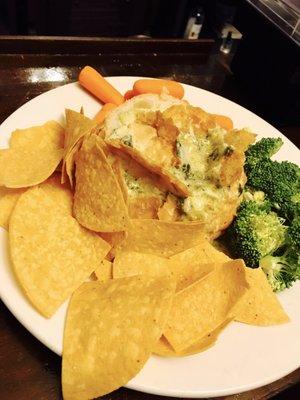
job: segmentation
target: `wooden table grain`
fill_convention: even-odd
[[[222,95],[256,112],[255,102],[247,97],[230,72],[229,59],[213,50],[211,41],[197,41],[193,43],[173,40],[151,41],[95,39],[63,38],[22,38],[0,37],[0,123],[14,111],[30,99],[48,90],[77,80],[78,73],[81,67],[88,64],[97,67],[105,75],[139,75],[171,78],[209,90]],[[1,301],[0,304],[0,400],[61,400],[61,390],[60,377],[61,359],[44,346],[19,323]],[[300,368],[287,376],[269,385],[240,394],[218,398],[225,400],[256,400],[269,399],[293,386],[293,399],[300,390]],[[160,397],[122,388],[104,397],[115,400],[133,400],[137,399],[154,400]],[[278,126],[295,144],[299,145],[299,126]],[[276,120],[270,122],[276,125]]]

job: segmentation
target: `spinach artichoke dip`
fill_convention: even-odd
[[[145,94],[138,96],[118,107],[106,118],[103,129],[106,142],[120,154],[126,154],[127,166],[123,164],[122,171],[124,191],[128,200],[136,199],[143,200],[146,208],[150,198],[151,217],[173,221],[201,221],[208,236],[217,237],[231,222],[239,204],[242,190],[246,182],[246,178],[243,167],[245,159],[245,151],[255,136],[246,130],[227,130],[219,126],[212,115],[197,107],[190,105],[185,101],[176,99],[168,95]],[[128,162],[141,166],[128,168]]]

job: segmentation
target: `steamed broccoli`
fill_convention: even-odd
[[[279,251],[275,253],[277,255],[268,255],[260,260],[259,264],[266,274],[269,282],[274,291],[279,291],[284,289],[290,287],[295,280],[300,279],[300,218],[296,218],[288,228],[286,234],[285,243]]]
[[[280,149],[283,144],[282,138],[262,138],[260,141],[249,147],[245,154],[246,156],[246,166],[252,167],[256,164],[263,159],[270,158]]]
[[[280,162],[274,161],[269,158],[280,149],[283,141],[279,138],[266,138],[249,147],[246,153],[245,171],[247,176],[247,184],[243,193],[243,199],[235,219],[225,234],[225,239],[233,248],[233,255],[244,259],[247,266],[253,268],[260,266],[264,271],[274,291],[278,291],[288,287],[296,280],[300,278],[300,167],[288,161]]]
[[[250,147],[246,153],[245,171],[247,176],[247,186],[255,190],[263,191],[271,203],[273,209],[282,217],[291,222],[296,217],[300,214],[300,168],[295,164],[286,161],[282,162],[273,161],[269,158],[280,148],[282,141],[280,138],[276,139],[268,138],[270,139],[263,139]]]
[[[284,220],[271,210],[271,204],[267,201],[258,202],[252,201],[242,201],[236,218],[226,233],[226,239],[233,251],[233,255],[239,258],[243,258],[248,267],[255,268],[259,266],[259,261],[265,256],[273,253],[282,246],[285,240],[285,236],[286,228],[283,224]]]

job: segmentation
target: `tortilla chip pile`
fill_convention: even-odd
[[[0,225],[8,230],[11,261],[15,275],[26,297],[43,316],[50,318],[71,295],[64,334],[62,380],[64,399],[91,399],[110,392],[125,384],[139,372],[152,353],[170,357],[186,356],[200,352],[215,344],[219,335],[233,320],[250,324],[267,326],[287,322],[288,318],[270,287],[263,272],[247,268],[241,260],[232,260],[206,240],[201,222],[174,222],[155,219],[167,190],[162,179],[120,150],[114,150],[104,141],[100,127],[80,113],[67,109],[65,131],[58,123],[51,121],[43,125],[13,132],[9,149],[0,150]],[[128,174],[147,188],[157,188],[144,197],[134,198],[126,181]]]

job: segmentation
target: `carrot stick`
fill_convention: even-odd
[[[215,122],[223,128],[227,130],[232,130],[233,128],[233,121],[228,117],[223,115],[213,114],[212,115],[214,118]]]
[[[124,95],[125,100],[128,100],[134,97],[135,95],[134,91],[132,90],[128,90]]]
[[[93,119],[95,121],[100,124],[101,123],[102,123],[108,114],[117,107],[115,104],[111,103],[106,103],[99,111],[95,116]]]
[[[151,93],[162,94],[163,90],[167,90],[169,94],[180,99],[182,99],[184,95],[184,91],[183,86],[179,83],[175,81],[159,79],[140,79],[135,82],[133,88],[135,95],[143,94],[147,93]]]
[[[85,66],[81,71],[79,75],[79,81],[81,85],[95,96],[105,103],[112,103],[118,105],[123,104],[124,100],[123,96],[109,83],[104,79],[100,73],[99,73],[93,68],[89,66]]]

